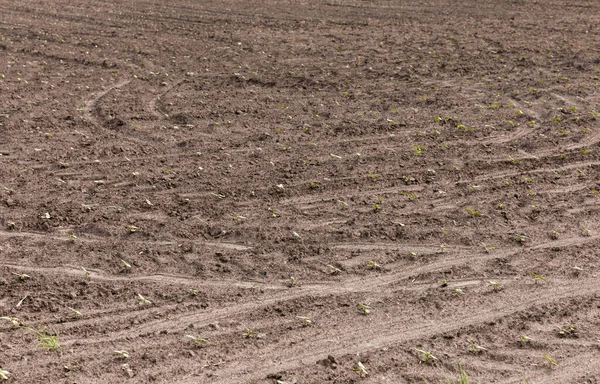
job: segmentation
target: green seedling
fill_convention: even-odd
[[[190,335],[186,335],[187,338],[189,338],[194,341],[195,344],[199,346],[203,344],[209,343],[208,342],[208,340],[206,339],[195,336]]]
[[[549,367],[551,368],[557,365],[557,363],[555,359],[544,353],[542,356],[545,360],[545,364]]]
[[[452,291],[454,295],[458,296],[463,295],[465,294],[464,290],[460,288],[457,288]]]
[[[198,294],[198,290],[194,289],[190,289],[189,292],[191,296],[197,296]]]
[[[8,380],[8,376],[10,375],[10,372],[6,370],[2,369],[0,369],[0,378],[4,380]]]
[[[469,346],[473,352],[477,354],[481,352],[482,351],[486,351],[487,349],[483,347],[478,345],[475,342],[468,340],[467,341],[469,345]]]
[[[132,225],[127,225],[125,226],[126,230],[130,233],[133,233],[137,231],[138,229],[139,231],[139,227]]]
[[[246,217],[239,215],[235,214],[232,214],[233,219],[238,222],[242,222],[242,221],[246,220]]]
[[[25,328],[35,333],[38,339],[40,347],[44,349],[52,350],[57,349],[60,347],[58,335],[52,335],[47,333],[47,331],[39,331],[34,328],[30,327]]]
[[[539,282],[547,283],[547,281],[543,276],[536,273],[532,271],[529,271],[528,273],[536,282],[541,281]]]
[[[456,381],[451,381],[450,379],[446,378],[445,379],[448,384],[468,384],[468,377],[466,373],[459,363],[457,363],[458,369],[460,376],[460,378]]]
[[[11,221],[7,222],[6,226],[8,230],[12,230],[15,229],[16,226],[14,222],[9,222]]]
[[[17,276],[19,280],[23,281],[31,278],[32,277],[24,273],[20,274],[16,273],[13,272],[13,274]]]
[[[214,196],[214,197],[218,199],[222,199],[226,197],[224,194],[218,193],[212,193],[210,194]]]
[[[382,177],[380,175],[369,172],[367,172],[367,176],[373,180],[377,180],[378,179]]]
[[[412,250],[409,254],[409,256],[411,259],[415,259],[417,257],[417,253],[413,251]]]
[[[368,259],[367,261],[366,259],[367,268],[370,269],[381,269],[381,265],[380,265],[376,262],[372,260]]]
[[[521,335],[520,334],[519,339],[521,343],[522,344],[526,344],[530,342],[531,340],[531,338],[525,335]]]
[[[129,353],[125,350],[115,350],[114,352],[117,356],[115,357],[122,359],[128,359],[129,357]]]
[[[421,155],[425,150],[426,149],[424,145],[417,144],[413,144],[413,153],[416,155]]]
[[[470,208],[466,208],[465,211],[470,214],[474,216],[482,216],[482,213],[480,211],[474,210]]]
[[[364,377],[368,375],[369,374],[365,366],[361,362],[357,362],[357,367],[353,368],[353,372],[354,371],[358,373],[360,377]]]
[[[22,324],[20,320],[16,318],[12,317],[8,317],[4,316],[6,317],[0,317],[0,321],[1,320],[9,321],[11,324],[13,328],[19,328]]]
[[[341,200],[337,200],[337,204],[340,209],[344,209],[348,206],[347,203]]]
[[[139,294],[137,294],[140,300],[139,305],[151,305],[152,303],[153,302],[149,300],[144,298],[141,294],[137,293]]]
[[[357,304],[358,309],[365,315],[368,315],[371,311],[371,307],[366,304],[359,302]]]
[[[292,276],[288,279],[287,284],[289,287],[293,287],[297,285],[298,283],[297,279],[293,276]]]
[[[89,277],[91,274],[88,270],[83,267],[80,268],[84,271],[85,275],[85,277]]]
[[[248,328],[245,330],[244,337],[247,338],[257,338],[259,337],[259,333],[256,331]]]
[[[565,327],[558,327],[558,332],[559,336],[564,337],[572,336],[576,336],[576,331],[577,333],[576,327],[570,324]]]
[[[499,290],[502,287],[500,283],[499,282],[490,280],[488,282],[493,289],[495,291]]]
[[[496,249],[496,246],[492,244],[488,244],[484,243],[483,246],[484,244],[484,249],[486,253],[490,253],[492,251],[490,250]]]
[[[272,217],[280,217],[280,215],[275,209],[271,208],[269,208],[270,214],[271,212]]]
[[[335,275],[340,273],[341,271],[342,270],[332,265],[327,265],[330,269],[329,273],[332,275]]]
[[[318,189],[320,185],[318,184],[320,183],[310,180],[308,180],[307,183],[309,187],[309,188],[314,189]]]
[[[437,358],[433,355],[430,352],[415,348],[415,350],[417,353],[420,360],[420,362],[427,363],[429,363],[435,360],[437,360]]]

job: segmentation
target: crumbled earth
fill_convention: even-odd
[[[373,0],[223,0],[123,1],[57,0],[49,2],[0,0],[0,317],[0,365],[11,383],[434,383],[459,382],[459,363],[471,383],[600,383],[600,144],[600,2],[591,0]]]

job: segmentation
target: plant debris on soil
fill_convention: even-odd
[[[600,3],[592,0],[418,0],[293,0],[54,1],[0,1],[0,382],[21,383],[448,383],[581,383],[599,384],[600,372],[600,195]]]

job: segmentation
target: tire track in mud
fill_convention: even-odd
[[[245,361],[237,361],[234,367],[226,367],[219,373],[227,379],[219,379],[214,383],[230,383],[236,379],[246,382],[265,378],[269,374],[283,371],[287,371],[304,366],[311,365],[328,356],[353,355],[414,340],[423,339],[497,320],[525,311],[534,306],[539,306],[571,298],[594,294],[597,288],[589,283],[594,279],[584,281],[580,280],[575,283],[567,284],[560,287],[554,286],[549,292],[545,292],[526,302],[521,302],[516,299],[508,299],[497,307],[489,309],[479,309],[475,315],[462,315],[446,316],[442,321],[431,321],[427,324],[406,324],[406,319],[376,322],[362,327],[355,324],[345,324],[327,337],[318,338],[310,338],[309,342],[296,344],[275,354],[270,345],[261,350],[261,356],[277,356],[275,361],[264,360],[261,366]],[[361,343],[356,343],[356,334],[361,334]],[[197,381],[191,380],[182,380],[181,383],[191,383]]]
[[[106,342],[116,340],[126,336],[131,337],[149,333],[158,332],[167,329],[174,331],[182,330],[192,323],[208,323],[234,317],[258,309],[268,307],[280,302],[310,297],[322,297],[350,293],[368,293],[381,292],[382,288],[406,279],[412,276],[448,268],[454,266],[474,263],[497,258],[506,258],[523,252],[525,248],[514,251],[498,252],[478,256],[468,255],[455,257],[400,272],[385,274],[376,278],[356,277],[330,285],[321,285],[305,286],[273,292],[258,302],[252,302],[220,308],[213,311],[207,312],[178,315],[178,318],[167,323],[163,320],[154,320],[131,328],[121,332],[117,332],[106,336],[96,342]],[[559,240],[549,243],[541,244],[528,248],[532,250],[537,250],[559,246],[570,246],[598,240],[599,236],[582,239],[577,238]],[[124,314],[120,320],[137,317],[137,314]],[[93,340],[71,340],[71,342],[89,343]],[[69,326],[77,326],[76,321]]]

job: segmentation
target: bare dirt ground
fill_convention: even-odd
[[[161,1],[0,1],[0,317],[0,366],[11,383],[432,383],[458,382],[460,362],[472,383],[600,383],[600,194],[600,3],[596,1],[469,0]],[[39,336],[55,336],[59,344],[54,350],[40,345]]]

